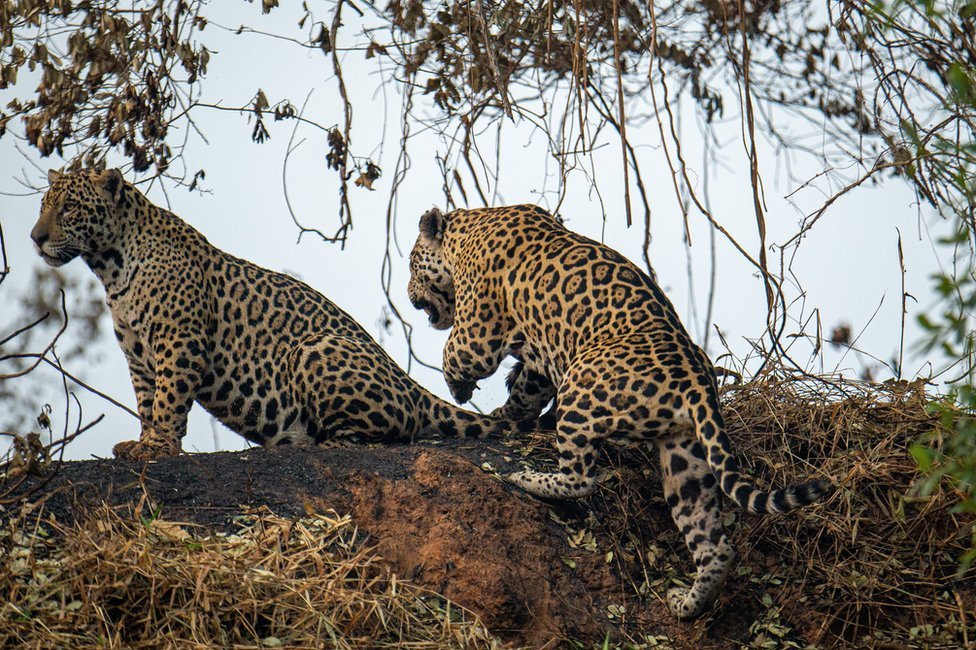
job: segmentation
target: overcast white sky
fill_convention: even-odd
[[[266,267],[301,277],[363,323],[404,367],[407,363],[406,346],[398,327],[385,334],[378,323],[385,302],[380,283],[386,207],[398,150],[400,99],[396,85],[383,86],[378,59],[364,60],[360,51],[345,55],[344,68],[354,107],[353,152],[374,159],[385,172],[373,191],[351,188],[355,226],[345,251],[307,235],[301,242],[286,208],[282,184],[283,165],[293,123],[270,124],[272,140],[254,145],[245,115],[204,109],[194,116],[208,143],[192,137],[185,153],[190,169],[206,169],[205,193],[155,186],[148,194],[203,232],[215,246]],[[897,238],[900,230],[906,259],[906,288],[919,302],[909,302],[907,342],[919,340],[914,315],[932,304],[928,275],[938,267],[928,229],[941,227],[934,214],[921,212],[901,180],[890,180],[879,186],[865,186],[836,202],[805,239],[791,266],[805,293],[794,315],[807,318],[817,308],[826,333],[843,321],[862,334],[857,346],[884,360],[898,354],[901,308]],[[205,97],[232,107],[246,104],[260,86],[272,103],[288,97],[298,104],[311,92],[305,115],[326,127],[342,122],[330,61],[320,53],[258,35],[234,35],[211,25],[204,34],[214,52],[204,84]],[[628,132],[643,163],[653,211],[651,258],[660,281],[695,338],[700,341],[705,327],[701,321],[710,276],[709,231],[703,217],[691,215],[692,248],[683,243],[683,224],[654,123]],[[438,363],[446,334],[431,330],[406,299],[407,258],[421,212],[444,201],[435,155],[444,145],[430,132],[410,141],[412,167],[398,194],[396,231],[403,257],[395,256],[392,297],[415,326],[415,347],[421,358]],[[27,236],[38,214],[40,195],[14,196],[24,190],[15,179],[24,175],[41,187],[45,175],[23,159],[10,135],[0,140],[0,193],[0,212],[12,274],[0,289],[0,335],[28,317],[15,309],[17,294],[30,290],[31,267],[40,263]],[[599,173],[599,198],[582,174],[576,174],[560,210],[571,229],[604,241],[640,264],[643,234],[640,226],[625,228],[618,144],[608,131],[591,161]],[[766,320],[762,282],[729,244],[719,239],[714,322],[740,358],[750,351],[746,339],[760,337]],[[555,165],[546,153],[544,140],[525,123],[506,123],[502,134],[501,173],[495,185],[495,204],[536,202],[551,208],[556,198]],[[310,127],[299,127],[286,175],[292,207],[304,223],[330,233],[339,224],[336,174],[325,167],[325,135]],[[711,171],[710,194],[714,216],[755,255],[758,248],[746,160],[734,115],[729,115],[720,136],[722,165]],[[768,243],[783,243],[795,233],[803,216],[819,207],[827,195],[822,183],[795,192],[768,146],[760,153],[767,205]],[[68,448],[68,457],[109,456],[115,442],[138,437],[138,422],[98,398],[78,392],[87,418],[104,412],[107,420]],[[132,407],[134,398],[123,358],[106,326],[107,340],[89,342],[102,352],[103,362],[94,367],[69,367],[73,372]],[[233,27],[244,22],[296,37],[297,15],[281,9],[261,18],[258,4],[210,7],[211,20]],[[213,423],[201,407],[193,408],[185,450],[242,449],[244,439]],[[858,356],[828,348],[822,360],[811,360],[808,346],[797,344],[794,357],[816,371],[860,369]],[[24,380],[38,396],[54,401],[55,432],[61,430],[64,409],[56,373],[40,370]],[[701,173],[701,142],[691,110],[682,122],[685,153],[692,168]],[[477,405],[489,410],[504,400],[500,376],[474,395]],[[410,374],[437,394],[448,396],[442,376],[414,365]],[[822,162],[794,159],[792,174],[805,179],[821,172]],[[909,376],[925,365],[922,357],[909,354],[904,368]],[[91,271],[78,259],[63,270],[86,278]],[[43,170],[64,164],[60,159],[34,159]],[[714,360],[723,351],[713,334],[708,350]],[[6,104],[14,94],[0,90],[0,104]],[[494,133],[484,135],[483,146],[490,148]],[[695,284],[688,281],[689,251]],[[727,108],[737,103],[732,95],[725,97]]]

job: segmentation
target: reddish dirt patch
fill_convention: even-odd
[[[512,497],[507,486],[472,466],[469,461],[433,448],[421,452],[412,463],[410,479],[393,481],[360,472],[350,476],[348,487],[352,495],[351,512],[364,529],[372,532],[382,555],[394,564],[398,574],[425,585],[464,606],[480,613],[490,629],[519,638],[520,642],[540,646],[555,638],[586,639],[601,637],[605,624],[594,615],[592,585],[609,582],[609,569],[596,566],[578,576],[560,558],[569,550],[561,541],[542,503]]]

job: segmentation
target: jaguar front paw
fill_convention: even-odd
[[[496,408],[489,413],[490,417],[521,423],[535,419],[537,415],[532,413],[527,409],[521,407],[510,403],[507,403]]]
[[[463,404],[469,401],[473,394],[474,390],[477,386],[477,382],[473,381],[455,381],[447,380],[448,386],[453,397],[458,404]]]

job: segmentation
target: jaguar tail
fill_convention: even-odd
[[[431,395],[429,399],[428,421],[421,431],[420,437],[437,436],[471,438],[500,437],[515,430],[516,425],[509,421],[480,414],[462,409]]]
[[[705,405],[692,409],[692,417],[697,437],[705,451],[707,462],[714,472],[722,490],[728,497],[750,512],[761,514],[784,512],[819,501],[834,490],[832,483],[825,480],[815,480],[775,490],[765,491],[756,487],[753,479],[742,473],[732,453],[731,443],[727,435],[716,400],[710,407]]]

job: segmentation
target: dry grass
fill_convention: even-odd
[[[923,435],[939,426],[927,409],[929,401],[923,382],[895,382],[879,385],[852,382],[802,381],[777,379],[730,391],[728,417],[736,420],[743,453],[756,461],[753,470],[777,485],[819,472],[833,478],[841,489],[822,507],[811,511],[799,521],[788,517],[749,518],[746,537],[765,553],[776,553],[803,583],[812,583],[824,607],[821,634],[854,641],[882,630],[902,639],[918,636],[925,626],[942,626],[945,633],[959,632],[958,642],[969,644],[968,629],[973,631],[974,575],[957,576],[959,556],[973,543],[973,517],[953,512],[961,496],[947,485],[927,497],[914,496],[911,489],[920,475],[908,449]]]
[[[495,644],[474,616],[437,596],[395,578],[362,541],[348,517],[315,514],[292,522],[266,513],[241,518],[239,531],[232,535],[200,535],[193,527],[140,515],[127,520],[105,506],[71,527],[53,526],[24,531],[15,522],[4,535],[0,569],[0,647],[33,648],[178,648],[201,647],[250,648],[292,647],[371,648],[490,648]]]
[[[940,423],[926,410],[930,400],[923,381],[872,384],[835,378],[794,375],[779,369],[745,384],[724,388],[725,418],[739,458],[762,486],[778,487],[813,478],[831,478],[839,489],[822,504],[778,516],[752,516],[726,504],[726,515],[740,559],[737,575],[730,579],[727,599],[720,607],[729,611],[760,610],[749,632],[756,647],[830,646],[898,641],[900,647],[971,647],[976,641],[976,572],[958,573],[960,555],[976,541],[973,516],[953,511],[961,495],[947,484],[926,498],[911,491],[920,475],[909,449],[922,435],[936,430]],[[638,592],[663,594],[669,579],[690,577],[679,575],[691,567],[678,533],[639,521],[648,501],[661,500],[655,459],[625,455],[608,475],[596,508],[604,513],[601,534],[620,541],[617,556],[635,561],[623,570],[632,576],[632,588]]]

